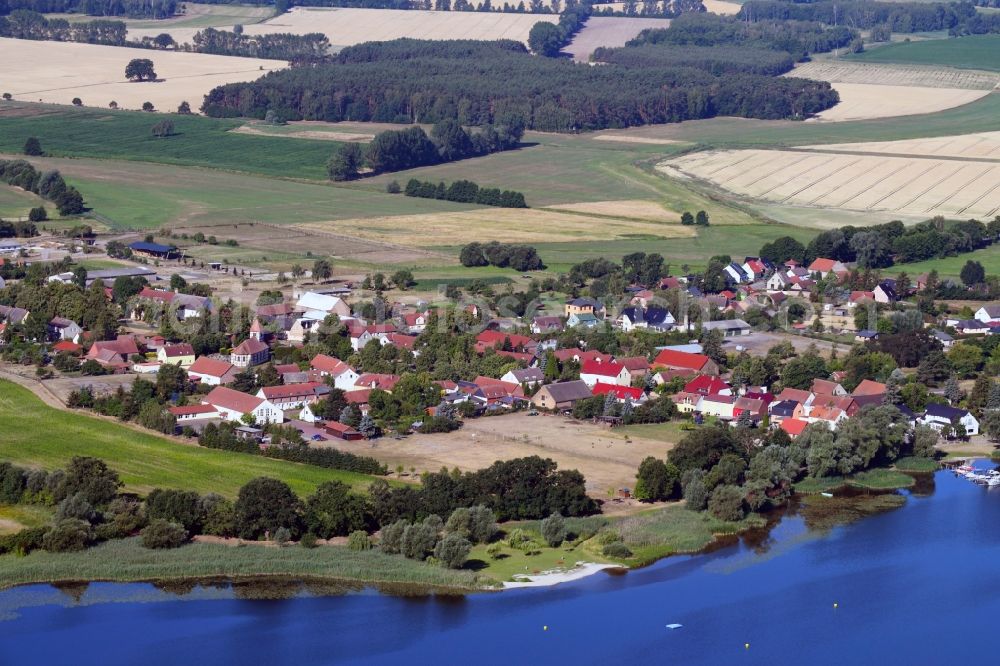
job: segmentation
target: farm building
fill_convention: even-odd
[[[570,410],[580,400],[594,396],[587,384],[579,380],[566,382],[555,383],[542,386],[532,398],[532,403],[538,407],[550,410]]]

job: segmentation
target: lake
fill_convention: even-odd
[[[296,664],[368,663],[373,664],[614,664],[950,664],[965,660],[992,663],[989,639],[1000,618],[1000,494],[940,471],[926,496],[911,495],[904,507],[827,531],[809,530],[802,515],[788,515],[764,539],[730,545],[703,556],[670,558],[648,568],[620,574],[603,573],[561,586],[456,597],[433,595],[399,597],[366,590],[317,597],[304,592],[287,599],[254,600],[228,586],[197,588],[180,597],[145,584],[98,584],[61,591],[43,584],[0,592],[0,664]]]

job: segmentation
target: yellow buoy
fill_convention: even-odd
[[[750,647],[750,643],[745,643],[745,649],[749,649]]]
[[[547,631],[548,630],[548,626],[546,625],[543,626],[543,631]]]

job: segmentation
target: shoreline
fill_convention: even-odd
[[[518,575],[516,581],[507,581],[502,583],[504,590],[544,587],[548,587],[585,578],[604,570],[615,569],[624,572],[631,568],[620,564],[577,562],[573,569],[565,571],[553,571],[530,575]]]

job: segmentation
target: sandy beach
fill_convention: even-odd
[[[504,582],[504,589],[539,587],[551,586],[584,578],[606,569],[622,569],[621,565],[578,562],[574,568],[568,571],[560,571],[546,572],[536,575],[528,575],[518,576],[521,580],[514,582]]]

